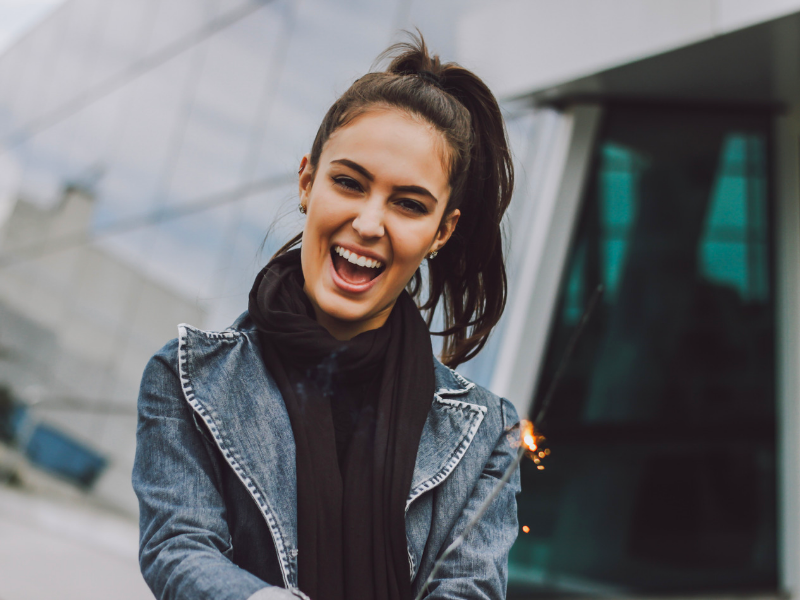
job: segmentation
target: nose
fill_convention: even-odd
[[[366,201],[362,204],[358,213],[352,222],[353,229],[364,239],[379,238],[385,234],[384,223],[384,210],[382,201],[377,198]]]

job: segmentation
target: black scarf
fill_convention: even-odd
[[[293,250],[272,260],[258,275],[249,296],[249,312],[258,328],[264,363],[280,389],[290,420],[296,445],[299,588],[314,600],[410,600],[411,592],[405,525],[405,503],[410,489],[418,446],[433,396],[435,382],[429,330],[410,296],[402,291],[384,326],[360,334],[348,341],[338,341],[314,320],[312,307],[303,290],[304,281],[300,263],[300,250]],[[365,399],[340,473],[331,411],[330,382],[363,381],[378,370],[382,373],[377,396]]]

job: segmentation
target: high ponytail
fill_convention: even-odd
[[[461,214],[457,227],[436,258],[428,261],[428,283],[422,287],[422,274],[417,270],[407,288],[426,314],[429,329],[437,306],[441,307],[444,329],[432,334],[444,336],[442,361],[452,368],[474,357],[484,346],[490,333],[501,317],[506,302],[507,282],[502,246],[501,221],[511,199],[514,181],[513,166],[503,119],[496,99],[479,77],[454,63],[441,63],[437,55],[430,56],[421,35],[413,36],[411,42],[393,45],[377,59],[392,58],[385,72],[370,72],[356,81],[330,108],[318,131],[310,152],[309,166],[316,170],[325,143],[334,131],[376,106],[396,108],[426,120],[447,140],[450,194],[444,216],[459,208]],[[277,253],[282,253],[301,241],[297,235]],[[420,299],[423,287],[427,288],[427,298]]]

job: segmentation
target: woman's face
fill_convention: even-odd
[[[386,320],[398,297],[428,253],[441,248],[453,232],[459,216],[458,209],[443,218],[450,191],[443,152],[446,147],[443,137],[430,126],[397,110],[375,109],[357,117],[331,135],[323,148],[316,170],[312,173],[304,156],[300,174],[300,202],[308,209],[301,254],[306,293],[314,307],[317,319],[337,339],[349,339],[361,332],[380,327]]]

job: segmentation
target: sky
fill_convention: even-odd
[[[21,36],[22,36],[65,0],[0,0],[0,55]]]

